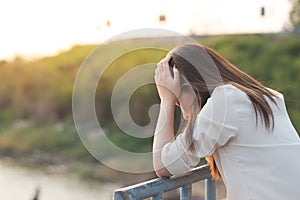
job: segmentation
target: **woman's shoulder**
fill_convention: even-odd
[[[236,108],[236,110],[240,110],[243,107],[251,107],[252,109],[253,104],[251,100],[247,94],[242,90],[232,84],[225,84],[215,88],[211,95],[211,102],[214,102],[214,105],[218,104],[223,105],[226,103],[226,105],[232,109]],[[284,106],[284,95],[281,93],[273,89],[269,88],[266,88],[274,95],[273,97],[277,105]],[[269,98],[265,97],[268,102],[273,106]]]
[[[212,95],[215,94],[223,92],[223,93],[225,92],[230,95],[231,94],[245,96],[247,96],[246,93],[237,87],[231,84],[226,84],[218,86],[213,90]],[[276,90],[269,88],[266,89],[268,90],[275,96],[279,98],[284,98],[283,94]]]
[[[221,111],[223,108],[228,107],[232,108],[236,106],[236,102],[242,100],[240,99],[245,99],[241,101],[244,101],[247,100],[247,95],[244,93],[239,89],[233,85],[231,84],[226,84],[218,86],[212,91],[211,95],[206,104],[207,106],[205,107],[210,107],[210,109],[213,109],[217,112]],[[212,112],[211,110],[209,111]]]
[[[213,90],[213,91],[211,95],[212,97],[216,97],[220,95],[221,93],[224,96],[228,97],[231,96],[237,97],[238,96],[245,96],[246,94],[241,90],[235,86],[231,84],[226,84],[218,86]]]
[[[276,96],[276,97],[281,98],[283,99],[284,97],[284,95],[278,91],[270,88],[267,88],[270,92]]]
[[[229,83],[228,84],[224,84],[216,87],[215,90],[225,89],[226,90],[234,90],[239,89],[237,87]]]

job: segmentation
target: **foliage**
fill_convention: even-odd
[[[16,121],[14,125],[1,131],[0,139],[0,155],[7,155],[17,157],[25,157],[28,155],[43,161],[44,162],[53,162],[52,156],[57,158],[61,160],[66,158],[73,159],[79,159],[83,161],[92,161],[94,160],[83,147],[76,132],[73,127],[70,123],[60,124],[62,123],[50,124],[35,124],[34,122],[26,121]],[[45,155],[49,155],[49,158],[45,159]]]
[[[32,61],[27,61],[17,58],[11,62],[5,61],[0,61],[0,118],[1,122],[0,129],[0,151],[14,153],[31,153],[36,150],[56,154],[60,152],[66,156],[83,159],[88,155],[86,151],[81,144],[74,128],[70,122],[72,118],[72,95],[73,85],[77,71],[86,57],[96,46],[92,45],[76,46],[55,56]],[[282,35],[278,34],[262,35],[236,35],[205,37],[195,37],[196,40],[216,50],[231,62],[267,86],[280,91],[284,94],[289,114],[293,123],[298,131],[300,130],[300,95],[299,91],[300,81],[300,44],[299,35]],[[163,51],[156,51],[147,49],[130,52],[114,61],[102,76],[103,85],[99,83],[95,97],[97,115],[110,131],[109,136],[114,143],[123,144],[122,148],[129,150],[136,148],[141,152],[151,150],[151,139],[143,140],[124,136],[117,127],[113,120],[110,105],[112,90],[120,77],[131,68],[145,63],[158,61],[167,53]],[[147,125],[149,121],[148,111],[151,106],[159,101],[154,84],[138,88],[131,98],[129,107],[134,121],[140,125]],[[129,40],[114,44],[113,48],[105,53],[108,55],[116,49],[124,47],[124,42],[129,49],[133,43],[142,41]],[[32,125],[21,128],[17,125],[20,120],[32,122]],[[105,63],[105,55],[97,60],[98,65]],[[64,127],[70,127],[60,130],[54,128],[56,124],[60,124]],[[168,40],[162,39],[158,41],[170,47]]]
[[[294,27],[300,26],[300,0],[290,0],[290,1],[292,4],[292,8],[290,12],[290,20]]]

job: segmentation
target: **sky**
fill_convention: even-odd
[[[118,34],[135,29],[142,28],[164,28],[184,34],[224,34],[243,33],[276,32],[282,31],[282,28],[289,25],[288,15],[290,9],[290,5],[288,0],[203,0],[152,0],[150,1],[142,0],[44,0],[2,0],[0,3],[0,23],[1,27],[0,32],[0,59],[11,59],[18,55],[29,59],[43,56],[56,54],[57,52],[66,50],[76,44],[98,44]],[[166,22],[159,22],[159,15],[166,15]],[[260,15],[261,6],[265,8],[265,16]],[[110,23],[109,27],[107,24],[108,20]]]

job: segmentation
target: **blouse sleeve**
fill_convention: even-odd
[[[185,133],[182,133],[177,136],[175,141],[167,143],[163,148],[161,154],[162,162],[165,168],[173,175],[181,175],[192,168],[197,165],[200,159],[213,154],[215,150],[227,144],[227,143],[231,138],[236,137],[239,127],[238,118],[238,114],[235,107],[235,99],[238,95],[234,92],[238,89],[231,85],[224,85],[216,88],[211,96],[196,118],[193,134],[193,143],[195,148],[194,152],[188,149],[189,145],[188,143],[187,145]]]

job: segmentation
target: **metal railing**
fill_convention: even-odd
[[[209,169],[209,165],[203,165],[192,170],[188,172],[184,175],[179,177],[163,178],[159,178],[144,182],[134,185],[119,189],[114,192],[114,200],[139,200],[147,198],[152,197],[152,200],[163,200],[163,193],[168,191],[173,190],[180,188],[180,200],[191,200],[192,194],[192,184],[200,181],[205,180],[205,200],[216,200],[216,186],[215,181],[211,180],[211,175]]]

